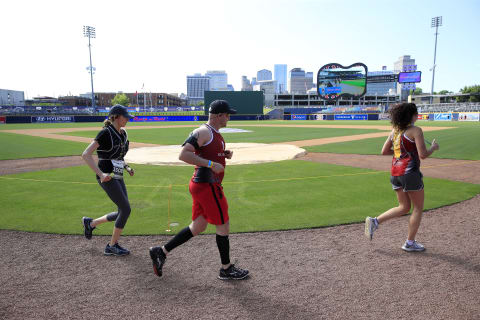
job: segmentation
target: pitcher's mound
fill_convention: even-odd
[[[305,150],[296,146],[287,144],[271,144],[249,143],[228,143],[227,148],[233,151],[233,158],[227,161],[228,165],[248,164],[279,161],[291,159],[306,154]],[[156,165],[187,165],[178,159],[178,157],[182,146],[175,145],[173,146],[143,147],[130,149],[125,158],[126,162],[130,163]]]

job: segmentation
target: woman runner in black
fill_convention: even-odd
[[[109,114],[109,119],[104,121],[104,127],[82,154],[82,158],[96,174],[97,181],[118,208],[117,212],[112,212],[94,220],[88,217],[83,217],[82,222],[84,229],[84,234],[87,239],[91,239],[93,230],[100,224],[107,222],[115,221],[115,225],[110,242],[105,246],[104,255],[113,255],[120,256],[127,255],[131,252],[118,244],[118,240],[126,223],[131,211],[127,192],[123,178],[124,168],[132,177],[135,171],[125,163],[124,157],[128,151],[129,143],[127,133],[123,128],[132,117],[124,106],[118,105],[114,105]],[[98,166],[95,162],[92,155],[96,149],[98,157]]]
[[[409,212],[413,203],[413,209],[409,221],[407,239],[402,247],[402,249],[408,252],[415,252],[424,251],[425,247],[416,241],[415,238],[420,225],[424,206],[424,191],[423,176],[420,170],[420,165],[421,159],[425,159],[433,154],[433,152],[439,149],[439,146],[434,139],[429,149],[426,148],[423,132],[421,128],[414,125],[418,118],[418,111],[416,105],[412,103],[403,103],[392,106],[389,110],[393,130],[383,145],[382,152],[383,155],[393,155],[392,161],[390,181],[393,189],[396,193],[399,205],[388,210],[375,218],[367,217],[365,221],[365,233],[368,238],[373,239],[373,234],[380,224]]]

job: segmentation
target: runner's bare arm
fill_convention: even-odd
[[[419,127],[413,127],[411,133],[413,136],[417,149],[419,155],[421,159],[425,159],[429,157],[434,151],[439,149],[439,146],[433,138],[433,140],[430,148],[427,150],[425,143],[423,132],[423,130]]]
[[[394,152],[392,148],[393,146],[392,138],[393,136],[393,129],[392,131],[385,142],[382,148],[382,150],[381,154],[384,155],[393,155]]]
[[[90,145],[86,148],[82,154],[83,159],[87,164],[100,178],[101,182],[106,182],[110,180],[111,179],[110,175],[104,173],[99,169],[94,160],[92,156],[93,152],[99,147],[99,145],[97,141],[93,140]]]
[[[190,142],[187,141],[183,146],[181,151],[179,155],[179,160],[183,161],[189,164],[205,167],[208,167],[209,160],[202,158],[195,154],[195,148],[194,144],[195,142],[191,140]],[[198,147],[200,147],[207,143],[211,138],[211,133],[209,129],[205,127],[200,127],[192,132],[191,136],[197,139],[196,140]],[[214,172],[217,173],[224,171],[224,167],[220,164],[215,162],[211,162],[211,167]]]

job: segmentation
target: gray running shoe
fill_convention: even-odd
[[[371,239],[369,240],[372,240],[374,231],[377,229],[378,229],[378,227],[375,223],[375,219],[370,217],[366,217],[365,222],[365,235]]]
[[[409,252],[420,252],[425,250],[425,247],[421,244],[415,241],[410,245],[408,245],[407,240],[402,247],[403,250]]]
[[[121,247],[117,242],[115,245],[111,246],[108,243],[106,246],[104,251],[104,255],[108,255],[123,256],[130,254],[130,251],[125,248]]]
[[[219,274],[218,279],[223,280],[241,280],[246,279],[249,275],[249,271],[245,269],[242,269],[237,267],[236,268],[234,264],[231,264],[229,268],[225,269],[221,268]]]

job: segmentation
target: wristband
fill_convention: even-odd
[[[212,168],[212,161],[210,160],[209,159],[207,167],[210,168]]]

